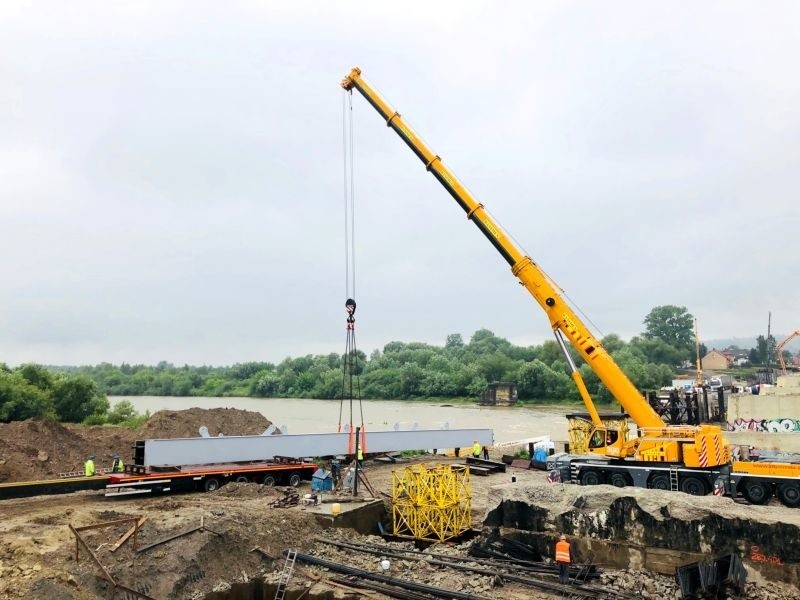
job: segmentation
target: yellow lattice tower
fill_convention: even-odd
[[[434,541],[443,541],[456,537],[471,527],[471,490],[468,467],[463,465],[439,465],[430,469],[421,464],[403,470],[393,471],[392,482],[392,505],[394,534],[400,537]]]

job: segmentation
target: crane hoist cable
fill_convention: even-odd
[[[361,438],[358,443],[363,453],[366,449],[366,433],[365,429],[359,377],[360,369],[358,362],[359,357],[355,337],[355,321],[356,303],[355,299],[356,281],[355,240],[355,198],[352,94],[343,90],[342,110],[343,114],[343,170],[344,216],[345,271],[346,321],[346,340],[342,371],[342,389],[339,415],[338,432],[342,431],[342,418],[345,400],[348,400],[349,412],[349,442],[348,447],[349,453],[353,454],[355,449],[354,400],[358,400]]]

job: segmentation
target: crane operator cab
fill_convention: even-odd
[[[589,452],[599,454],[611,456],[622,456],[622,442],[623,438],[618,430],[601,427],[596,427],[590,437],[588,446]]]

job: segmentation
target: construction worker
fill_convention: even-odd
[[[363,469],[363,452],[361,447],[359,445],[357,452],[357,458],[358,466]]]
[[[483,458],[485,460],[489,460],[489,452],[487,446],[483,446],[482,448]]]
[[[90,454],[87,459],[85,463],[85,476],[89,477],[95,475],[95,468],[94,461],[95,455]]]
[[[481,454],[482,447],[481,446],[476,439],[474,442],[472,449],[472,455],[475,459],[480,458]]]
[[[113,458],[112,471],[113,473],[124,472],[124,464],[122,460],[118,454],[114,454]]]
[[[555,560],[559,567],[559,580],[561,584],[565,584],[569,583],[569,568],[571,560],[570,545],[566,538],[566,536],[562,534],[555,547]]]

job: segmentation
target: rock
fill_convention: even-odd
[[[37,456],[37,460],[41,462],[46,462],[49,458],[49,457],[48,453],[42,450],[40,450]]]
[[[72,585],[73,586],[78,587],[78,583],[76,579],[72,574],[68,575],[66,581],[68,585]]]

